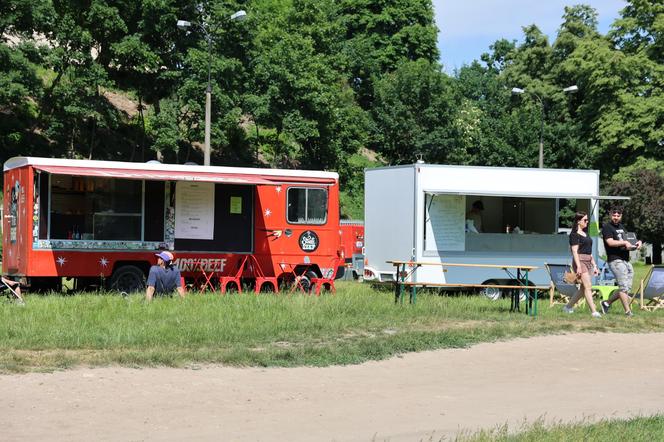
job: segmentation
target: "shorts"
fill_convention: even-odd
[[[591,255],[579,254],[579,259],[581,268],[576,270],[576,266],[573,260],[573,268],[575,272],[580,273],[592,273],[593,270],[592,257]]]
[[[609,267],[616,278],[616,282],[619,287],[620,291],[629,294],[632,289],[634,272],[633,271],[633,267],[631,263],[620,259],[618,259],[608,262]]]

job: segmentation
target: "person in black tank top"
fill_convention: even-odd
[[[583,295],[584,296],[592,313],[592,317],[601,317],[601,315],[596,309],[592,296],[592,285],[591,274],[598,275],[599,271],[592,255],[592,240],[587,232],[589,221],[588,215],[584,212],[576,212],[574,222],[569,237],[569,241],[572,258],[572,266],[580,283],[578,291],[562,309],[568,313],[573,313],[573,307]]]
[[[640,240],[633,244],[625,238],[627,233],[622,223],[623,212],[621,207],[615,206],[610,209],[610,220],[602,227],[602,235],[607,255],[607,263],[616,280],[619,290],[611,295],[608,300],[601,302],[602,311],[606,314],[614,301],[621,299],[626,316],[633,316],[630,305],[631,301],[629,293],[632,289],[634,273],[633,267],[629,260],[629,251],[641,249],[642,243]]]

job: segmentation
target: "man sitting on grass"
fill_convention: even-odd
[[[150,269],[147,281],[146,296],[147,302],[151,301],[155,292],[159,295],[171,295],[176,289],[180,297],[184,299],[185,293],[181,281],[180,270],[172,264],[173,258],[173,254],[167,251],[163,251],[154,255],[158,257],[157,265],[153,265]]]

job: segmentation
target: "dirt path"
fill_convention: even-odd
[[[432,351],[349,367],[273,369],[211,367],[199,369],[128,369],[122,368],[80,369],[49,374],[0,375],[0,427],[3,440],[133,440],[324,441],[400,441],[433,440],[457,434],[460,429],[490,428],[509,421],[510,427],[545,416],[547,421],[642,415],[664,413],[664,333],[645,334],[578,334],[542,337],[475,346],[469,349]]]

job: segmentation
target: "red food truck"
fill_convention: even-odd
[[[156,263],[155,251],[173,250],[177,265],[188,283],[215,283],[234,276],[250,282],[260,278],[274,289],[283,282],[297,281],[299,287],[309,288],[312,277],[343,276],[343,253],[340,235],[338,174],[332,172],[163,164],[156,162],[140,163],[24,157],[15,157],[4,163],[3,274],[33,289],[60,290],[63,278],[74,278],[74,287],[80,289],[98,286],[125,291],[142,290],[150,266]]]

